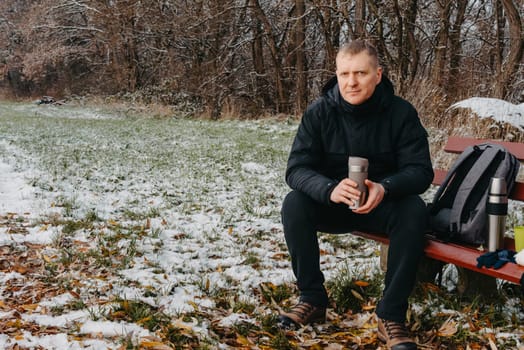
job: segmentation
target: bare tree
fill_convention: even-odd
[[[494,96],[518,99],[524,81],[522,13],[519,0],[381,0],[309,0],[227,0],[218,2],[175,0],[127,0],[111,1],[89,0],[3,0],[0,4],[0,90],[27,95],[52,92],[59,94],[77,93],[122,94],[148,102],[155,101],[177,105],[186,100],[196,101],[213,118],[219,118],[227,108],[243,115],[267,113],[300,113],[309,101],[318,96],[322,86],[333,73],[336,51],[343,41],[364,37],[376,44],[385,67],[401,94],[410,93],[414,83],[427,82],[450,103],[454,99],[472,95]]]
[[[301,111],[305,109],[308,100],[307,87],[307,77],[306,73],[307,69],[305,46],[306,36],[305,20],[306,10],[305,0],[295,0],[296,21],[295,28],[295,44],[296,66],[296,100],[295,107],[297,111]]]
[[[454,21],[451,25],[449,36],[449,74],[447,82],[448,92],[452,94],[456,93],[458,89],[459,78],[460,74],[461,50],[461,32],[464,21],[468,0],[457,0],[456,3],[457,8]]]
[[[497,78],[495,81],[494,92],[494,96],[500,98],[505,98],[509,87],[515,78],[515,74],[518,70],[519,66],[522,62],[524,46],[524,39],[522,25],[522,21],[518,12],[516,3],[510,0],[500,0],[504,8],[509,26],[509,35],[510,37],[507,58],[504,62],[498,62],[497,67]],[[502,51],[499,44],[499,52],[502,53]]]

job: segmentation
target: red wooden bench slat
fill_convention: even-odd
[[[524,267],[511,263],[507,263],[501,269],[485,268],[477,268],[477,258],[486,252],[478,250],[474,247],[441,241],[432,235],[427,234],[427,242],[424,250],[426,256],[440,261],[469,269],[483,274],[502,279],[518,284],[524,273]],[[502,145],[517,157],[520,161],[524,161],[524,144],[482,139],[469,138],[454,136],[450,136],[443,151],[460,154],[465,148],[469,146],[487,142],[496,143]],[[367,239],[371,239],[384,244],[389,244],[389,239],[384,233],[372,233],[356,231],[353,234]],[[514,187],[508,198],[513,200],[524,201],[524,182],[516,182]],[[433,181],[433,185],[441,185],[447,173],[447,170],[435,169],[435,175]],[[515,250],[514,240],[509,237],[505,237],[504,249]]]
[[[513,263],[508,263],[499,269],[487,268],[477,268],[477,257],[485,253],[485,252],[459,245],[441,242],[429,239],[425,248],[425,253],[428,257],[466,268],[490,276],[503,279],[514,283],[519,284],[521,278],[524,273],[524,267]]]
[[[520,182],[516,182],[511,192],[508,197],[513,200],[515,200],[524,201],[524,183]],[[440,169],[435,169],[434,172],[434,178],[432,183],[435,185],[439,185],[442,184],[447,173],[447,171]]]
[[[475,271],[494,277],[499,278],[518,284],[524,272],[524,267],[513,263],[508,263],[499,269],[487,268],[477,268],[477,258],[486,252],[480,251],[472,247],[445,242],[437,240],[431,235],[427,235],[426,245],[424,249],[425,255],[433,259],[463,267]],[[371,239],[384,244],[389,244],[389,239],[384,233],[371,233],[358,231],[354,231],[353,234],[367,239]],[[507,237],[505,239],[505,249],[514,250],[514,239]]]
[[[502,141],[483,139],[479,139],[463,137],[455,136],[450,136],[447,141],[444,151],[452,153],[461,153],[466,147],[479,144],[488,142],[502,145],[509,151],[516,156],[519,160],[524,161],[524,148],[523,143]]]

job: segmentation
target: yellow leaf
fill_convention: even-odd
[[[108,222],[108,224],[114,226],[118,225],[118,224],[115,220],[109,219]]]
[[[137,321],[137,324],[143,324],[149,321],[149,319],[150,321],[152,317],[150,316],[143,318]]]
[[[126,317],[126,312],[124,311],[115,311],[110,314],[113,319],[125,319]]]
[[[164,345],[162,342],[152,341],[142,341],[140,344],[140,346],[144,347],[149,348],[157,346]]]
[[[38,306],[38,304],[24,304],[26,305],[22,305],[21,308],[27,311],[34,311]]]
[[[189,304],[196,310],[198,310],[198,306],[195,302],[191,301],[188,301],[188,305]]]
[[[236,339],[239,344],[246,346],[249,346],[253,344],[245,337],[241,335],[237,334],[237,339]]]
[[[171,350],[174,349],[162,343],[157,341],[142,341],[140,344],[141,348],[144,348],[156,350]]]
[[[48,256],[44,254],[43,253],[43,258],[45,262],[50,263],[52,262],[51,258]]]
[[[17,335],[16,337],[15,335],[15,340],[23,340],[24,338],[24,336],[22,335]]]
[[[6,322],[6,326],[9,327],[17,328],[21,328],[22,324],[21,320],[19,319],[15,319],[17,320],[11,320]]]
[[[230,236],[233,232],[233,228],[234,227],[230,226],[228,228],[228,234],[230,234]]]
[[[19,265],[17,265],[13,267],[13,270],[21,274],[25,274],[28,270],[26,267]]]

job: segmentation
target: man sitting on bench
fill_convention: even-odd
[[[278,316],[281,327],[325,321],[328,296],[323,284],[324,277],[320,269],[317,231],[332,233],[345,233],[357,230],[387,233],[390,243],[383,295],[376,309],[378,320],[378,336],[391,350],[417,349],[415,342],[409,337],[405,324],[408,300],[414,285],[418,263],[423,252],[424,233],[427,223],[426,205],[418,195],[428,188],[433,178],[433,173],[426,131],[421,124],[415,109],[410,103],[394,95],[392,83],[382,73],[375,47],[364,41],[357,40],[341,47],[336,57],[336,76],[325,86],[322,96],[308,107],[303,116],[290,153],[285,179],[293,190],[285,198],[282,209],[282,218],[286,242],[291,256],[292,266],[300,293],[299,303],[288,312]],[[356,209],[348,209],[361,197],[355,182],[348,178],[348,156],[364,157],[369,160],[368,179],[364,180],[368,190],[367,200]]]

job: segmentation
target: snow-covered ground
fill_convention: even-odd
[[[58,328],[56,334],[35,335],[20,325],[20,331],[0,334],[0,349],[17,345],[28,348],[65,349],[118,349],[124,339],[130,339],[136,344],[155,335],[140,324],[103,319],[115,299],[136,300],[158,308],[178,322],[179,327],[209,338],[209,322],[178,320],[179,315],[215,307],[213,293],[226,289],[240,301],[257,305],[260,286],[265,283],[280,284],[293,282],[279,218],[280,204],[288,189],[282,178],[290,146],[297,124],[273,121],[227,121],[213,122],[172,118],[161,120],[116,116],[108,112],[82,108],[0,103],[0,217],[8,224],[0,225],[0,246],[39,245],[38,257],[47,272],[51,266],[60,266],[68,243],[93,254],[106,248],[112,253],[85,261],[101,263],[109,259],[114,269],[99,277],[87,274],[101,268],[72,263],[76,271],[55,271],[69,283],[22,306],[16,311],[6,307],[8,301],[19,295],[12,288],[30,283],[30,276],[25,269],[0,269],[0,316],[27,324]],[[365,274],[374,274],[378,269],[377,245],[346,235],[333,244],[329,239],[321,239],[322,265],[328,281],[333,276],[341,262],[350,261]],[[239,322],[256,322],[244,314],[233,312],[213,320],[224,326]],[[73,222],[81,222],[84,226],[69,229]],[[80,298],[84,307],[71,307]],[[62,308],[60,313],[49,311]]]

